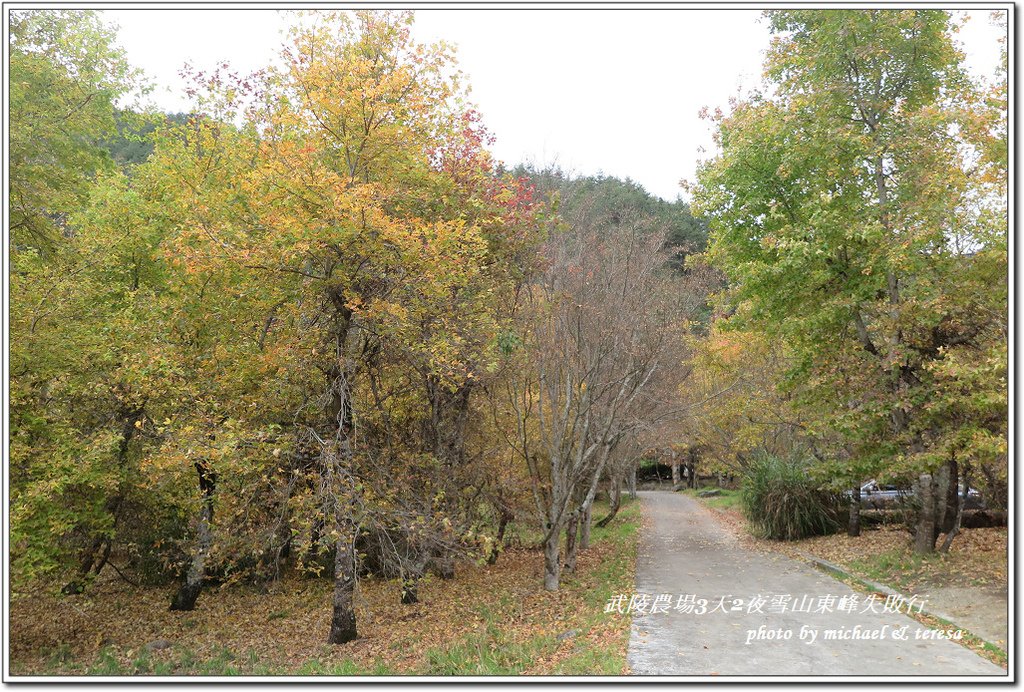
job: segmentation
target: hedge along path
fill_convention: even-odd
[[[644,522],[638,547],[636,593],[649,595],[652,603],[658,594],[672,595],[668,612],[634,614],[627,662],[635,675],[919,675],[923,676],[1006,675],[1004,670],[952,641],[932,639],[933,631],[904,614],[884,612],[882,600],[867,608],[867,596],[811,567],[781,555],[766,555],[746,548],[696,500],[679,493],[649,491],[640,493]],[[680,598],[692,595],[698,609],[676,608]],[[851,612],[838,612],[839,602],[852,603],[857,603]],[[901,632],[906,639],[893,639],[893,632]],[[706,601],[703,614],[698,612],[700,600]],[[786,607],[779,607],[788,595]]]

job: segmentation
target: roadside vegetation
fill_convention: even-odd
[[[904,593],[926,593],[930,588],[948,586],[1005,588],[1007,584],[1007,529],[1003,527],[964,529],[953,548],[947,553],[921,555],[914,552],[906,528],[898,525],[891,525],[864,532],[862,541],[854,541],[845,536],[824,537],[793,543],[795,549],[838,564],[857,576],[886,584]]]
[[[116,107],[145,86],[99,13],[25,8],[11,13],[11,470],[11,576],[13,600],[60,595],[58,613],[91,609],[95,591],[122,581],[136,589],[102,607],[135,618],[161,598],[170,613],[222,613],[242,599],[252,623],[295,609],[272,598],[290,589],[308,599],[301,631],[311,645],[375,641],[380,604],[368,608],[363,594],[379,583],[399,584],[394,605],[447,610],[450,598],[424,601],[436,580],[457,583],[458,566],[505,563],[504,547],[535,530],[528,547],[543,546],[542,588],[554,594],[573,580],[599,528],[613,530],[638,458],[678,414],[691,336],[707,312],[713,272],[684,266],[684,257],[703,249],[707,230],[682,201],[659,201],[634,183],[605,176],[573,177],[556,170],[510,169],[489,152],[493,137],[471,103],[451,46],[417,42],[412,11],[319,11],[281,14],[288,26],[273,66],[245,76],[224,62],[211,71],[187,68],[189,114],[170,114]],[[536,649],[506,658],[517,643],[484,628],[480,637],[434,657],[440,669],[497,646],[492,668],[517,669]],[[21,609],[16,637],[37,624]],[[383,664],[364,657],[360,671]]]
[[[913,535],[904,516],[894,512],[865,512],[871,523],[858,537],[851,537],[843,532],[835,531],[827,535],[813,536],[790,540],[779,540],[766,537],[750,523],[743,510],[740,491],[709,487],[698,490],[686,489],[685,493],[697,498],[705,505],[717,511],[717,515],[739,535],[758,547],[797,556],[810,555],[837,564],[855,576],[885,584],[905,593],[925,592],[930,587],[977,587],[1006,588],[1008,583],[1007,527],[964,528],[949,551],[921,555],[913,550]],[[718,494],[702,498],[699,493],[708,491]]]
[[[800,458],[782,458],[765,455],[752,462],[744,476],[740,494],[740,506],[751,527],[757,534],[769,539],[792,540],[818,535],[833,533],[840,525],[837,519],[838,497],[825,490],[808,474],[810,463]]]
[[[595,528],[591,548],[580,553],[577,571],[556,595],[544,590],[540,578],[544,554],[525,535],[494,564],[461,564],[455,580],[429,579],[422,586],[419,604],[402,605],[398,596],[402,585],[394,580],[367,579],[360,584],[359,612],[365,625],[365,637],[338,648],[309,637],[309,629],[323,624],[331,615],[322,605],[331,588],[330,580],[289,578],[267,590],[237,587],[224,590],[210,607],[187,613],[166,611],[166,591],[133,587],[114,577],[97,583],[86,598],[75,601],[50,594],[20,597],[12,605],[12,672],[19,674],[62,675],[500,675],[531,674],[618,675],[624,673],[630,618],[608,616],[602,609],[612,595],[633,590],[639,505],[625,497],[617,519],[604,528]],[[46,619],[32,615],[48,612]]]
[[[945,12],[823,12],[811,10],[767,12],[776,40],[766,58],[764,88],[708,115],[720,148],[698,171],[693,207],[709,223],[708,261],[723,273],[727,289],[717,294],[719,317],[695,348],[694,416],[686,425],[688,444],[673,457],[698,455],[700,475],[721,473],[749,479],[765,456],[806,459],[807,480],[824,492],[848,495],[848,533],[859,534],[860,486],[870,478],[914,491],[914,551],[923,554],[950,549],[940,535],[956,538],[963,514],[956,486],[978,488],[993,511],[1007,506],[1008,322],[1006,207],[1006,63],[986,81],[971,79],[953,39],[956,21]],[[754,523],[775,510],[765,495]]]

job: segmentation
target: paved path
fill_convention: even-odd
[[[946,619],[965,627],[981,638],[1006,650],[1008,642],[1008,594],[1007,587],[932,587],[928,589],[928,608],[938,615],[944,615]]]
[[[778,555],[767,555],[744,548],[698,501],[680,493],[649,491],[640,493],[644,520],[638,552],[636,594],[648,594],[652,603],[659,594],[671,594],[669,611],[634,615],[627,662],[635,675],[665,675],[1006,675],[1005,671],[953,641],[916,639],[917,633],[930,634],[930,630],[906,615],[882,612],[882,602],[863,613],[867,596],[803,563]],[[703,614],[675,608],[683,595],[708,601]],[[854,612],[837,612],[840,602],[850,605],[854,596],[857,600]],[[877,635],[877,639],[840,639],[853,634]],[[768,633],[791,632],[789,639],[770,638]],[[728,612],[712,612],[723,600]],[[893,631],[908,637],[894,640]],[[758,608],[757,596],[766,600]]]

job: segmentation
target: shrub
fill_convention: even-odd
[[[764,537],[779,540],[794,540],[811,536],[833,533],[841,527],[837,516],[839,498],[833,493],[823,489],[810,476],[807,462],[798,458],[786,459],[770,456],[765,456],[755,460],[748,469],[741,486],[741,508],[756,533]]]

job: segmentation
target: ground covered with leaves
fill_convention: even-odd
[[[705,502],[717,511],[719,516],[755,546],[796,556],[808,555],[832,562],[858,577],[880,582],[906,593],[920,592],[928,588],[953,586],[1007,587],[1008,539],[1006,527],[963,529],[955,538],[948,553],[937,552],[927,557],[913,553],[913,538],[906,526],[898,522],[864,526],[859,537],[849,537],[845,532],[793,541],[774,541],[752,537],[745,527],[746,523],[737,506],[724,506],[713,502],[719,498],[710,498]],[[936,544],[940,546],[946,536],[940,535]]]
[[[359,639],[339,647],[324,644],[330,621],[330,581],[289,576],[264,589],[237,587],[204,592],[194,612],[169,612],[170,588],[136,588],[110,574],[84,595],[68,597],[43,592],[11,600],[11,673],[18,675],[346,675],[361,674],[410,675],[623,674],[630,621],[605,615],[602,608],[611,595],[633,590],[639,505],[632,503],[605,529],[595,527],[591,549],[580,553],[577,574],[565,577],[560,592],[543,590],[543,553],[526,547],[508,549],[494,565],[462,563],[454,580],[426,579],[419,589],[419,604],[401,605],[398,582],[367,578],[360,584]]]
[[[897,525],[883,525],[876,528],[863,530],[861,536],[852,539],[844,533],[795,541],[790,546],[802,552],[838,564],[857,576],[884,583],[904,592],[918,592],[931,587],[960,586],[1007,586],[1007,531],[1006,527],[965,529],[955,538],[948,553],[936,553],[926,556],[915,554],[912,547],[912,536],[904,527]]]

